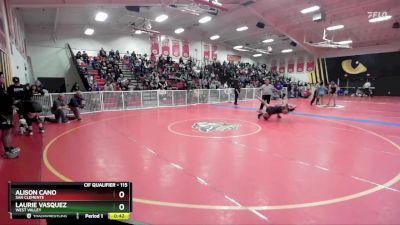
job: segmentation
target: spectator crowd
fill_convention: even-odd
[[[134,52],[126,52],[122,57],[119,51],[111,50],[107,53],[102,47],[96,57],[89,57],[85,51],[76,53],[76,59],[78,63],[81,74],[87,81],[90,87],[90,91],[139,90],[172,90],[176,89],[180,90],[197,89],[216,89],[232,87],[233,81],[238,80],[241,88],[259,88],[264,82],[268,78],[278,91],[284,89],[288,91],[289,97],[309,97],[303,93],[310,89],[310,84],[299,81],[295,81],[285,76],[280,76],[277,72],[271,71],[265,64],[257,65],[248,63],[218,62],[220,61],[208,62],[201,65],[192,58],[185,60],[181,58],[177,61],[172,60],[170,56],[160,56],[157,58],[153,53],[149,56],[146,54],[141,55]],[[95,70],[105,82],[104,87],[100,88],[96,81],[95,76],[90,74],[88,70]],[[121,66],[124,66],[133,75],[129,76],[123,72]]]

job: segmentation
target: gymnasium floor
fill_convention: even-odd
[[[274,116],[268,121],[256,119],[258,101],[241,101],[237,107],[227,103],[209,104],[184,107],[138,110],[121,112],[107,112],[83,115],[83,122],[73,121],[67,125],[47,124],[43,142],[34,137],[16,137],[24,151],[17,160],[0,160],[0,173],[2,188],[7,180],[80,181],[133,181],[134,206],[133,219],[147,224],[400,224],[400,129],[400,97],[376,97],[371,98],[339,98],[338,103],[343,108],[321,108],[309,105],[309,100],[295,99],[290,101],[298,106],[295,112],[278,119]],[[195,122],[222,122],[238,125],[237,130],[201,132],[192,127]],[[1,208],[6,209],[7,196],[5,192],[0,192]],[[7,214],[2,209],[0,221],[6,221]],[[34,224],[28,222],[8,221],[8,224]],[[44,148],[43,156],[40,147],[43,143]]]

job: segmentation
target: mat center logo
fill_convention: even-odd
[[[206,133],[218,131],[227,131],[238,130],[240,124],[234,124],[222,122],[198,122],[192,125],[193,128],[200,131],[201,132]]]

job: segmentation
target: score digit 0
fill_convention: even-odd
[[[119,196],[122,200],[125,196],[125,193],[122,191],[119,192]]]

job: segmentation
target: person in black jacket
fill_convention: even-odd
[[[4,156],[7,158],[15,158],[19,156],[20,152],[20,148],[11,146],[11,142],[12,136],[11,134],[13,126],[13,99],[7,92],[5,82],[5,75],[0,71],[0,124],[1,138],[4,148],[5,152]]]
[[[25,100],[27,97],[27,90],[25,86],[24,86],[20,83],[20,79],[18,77],[14,77],[12,78],[13,84],[8,87],[7,89],[7,93],[13,98],[14,103],[19,102],[17,101]]]
[[[233,81],[233,85],[235,97],[234,105],[235,105],[239,104],[237,102],[241,89],[240,91],[240,84],[238,79],[236,79]]]

